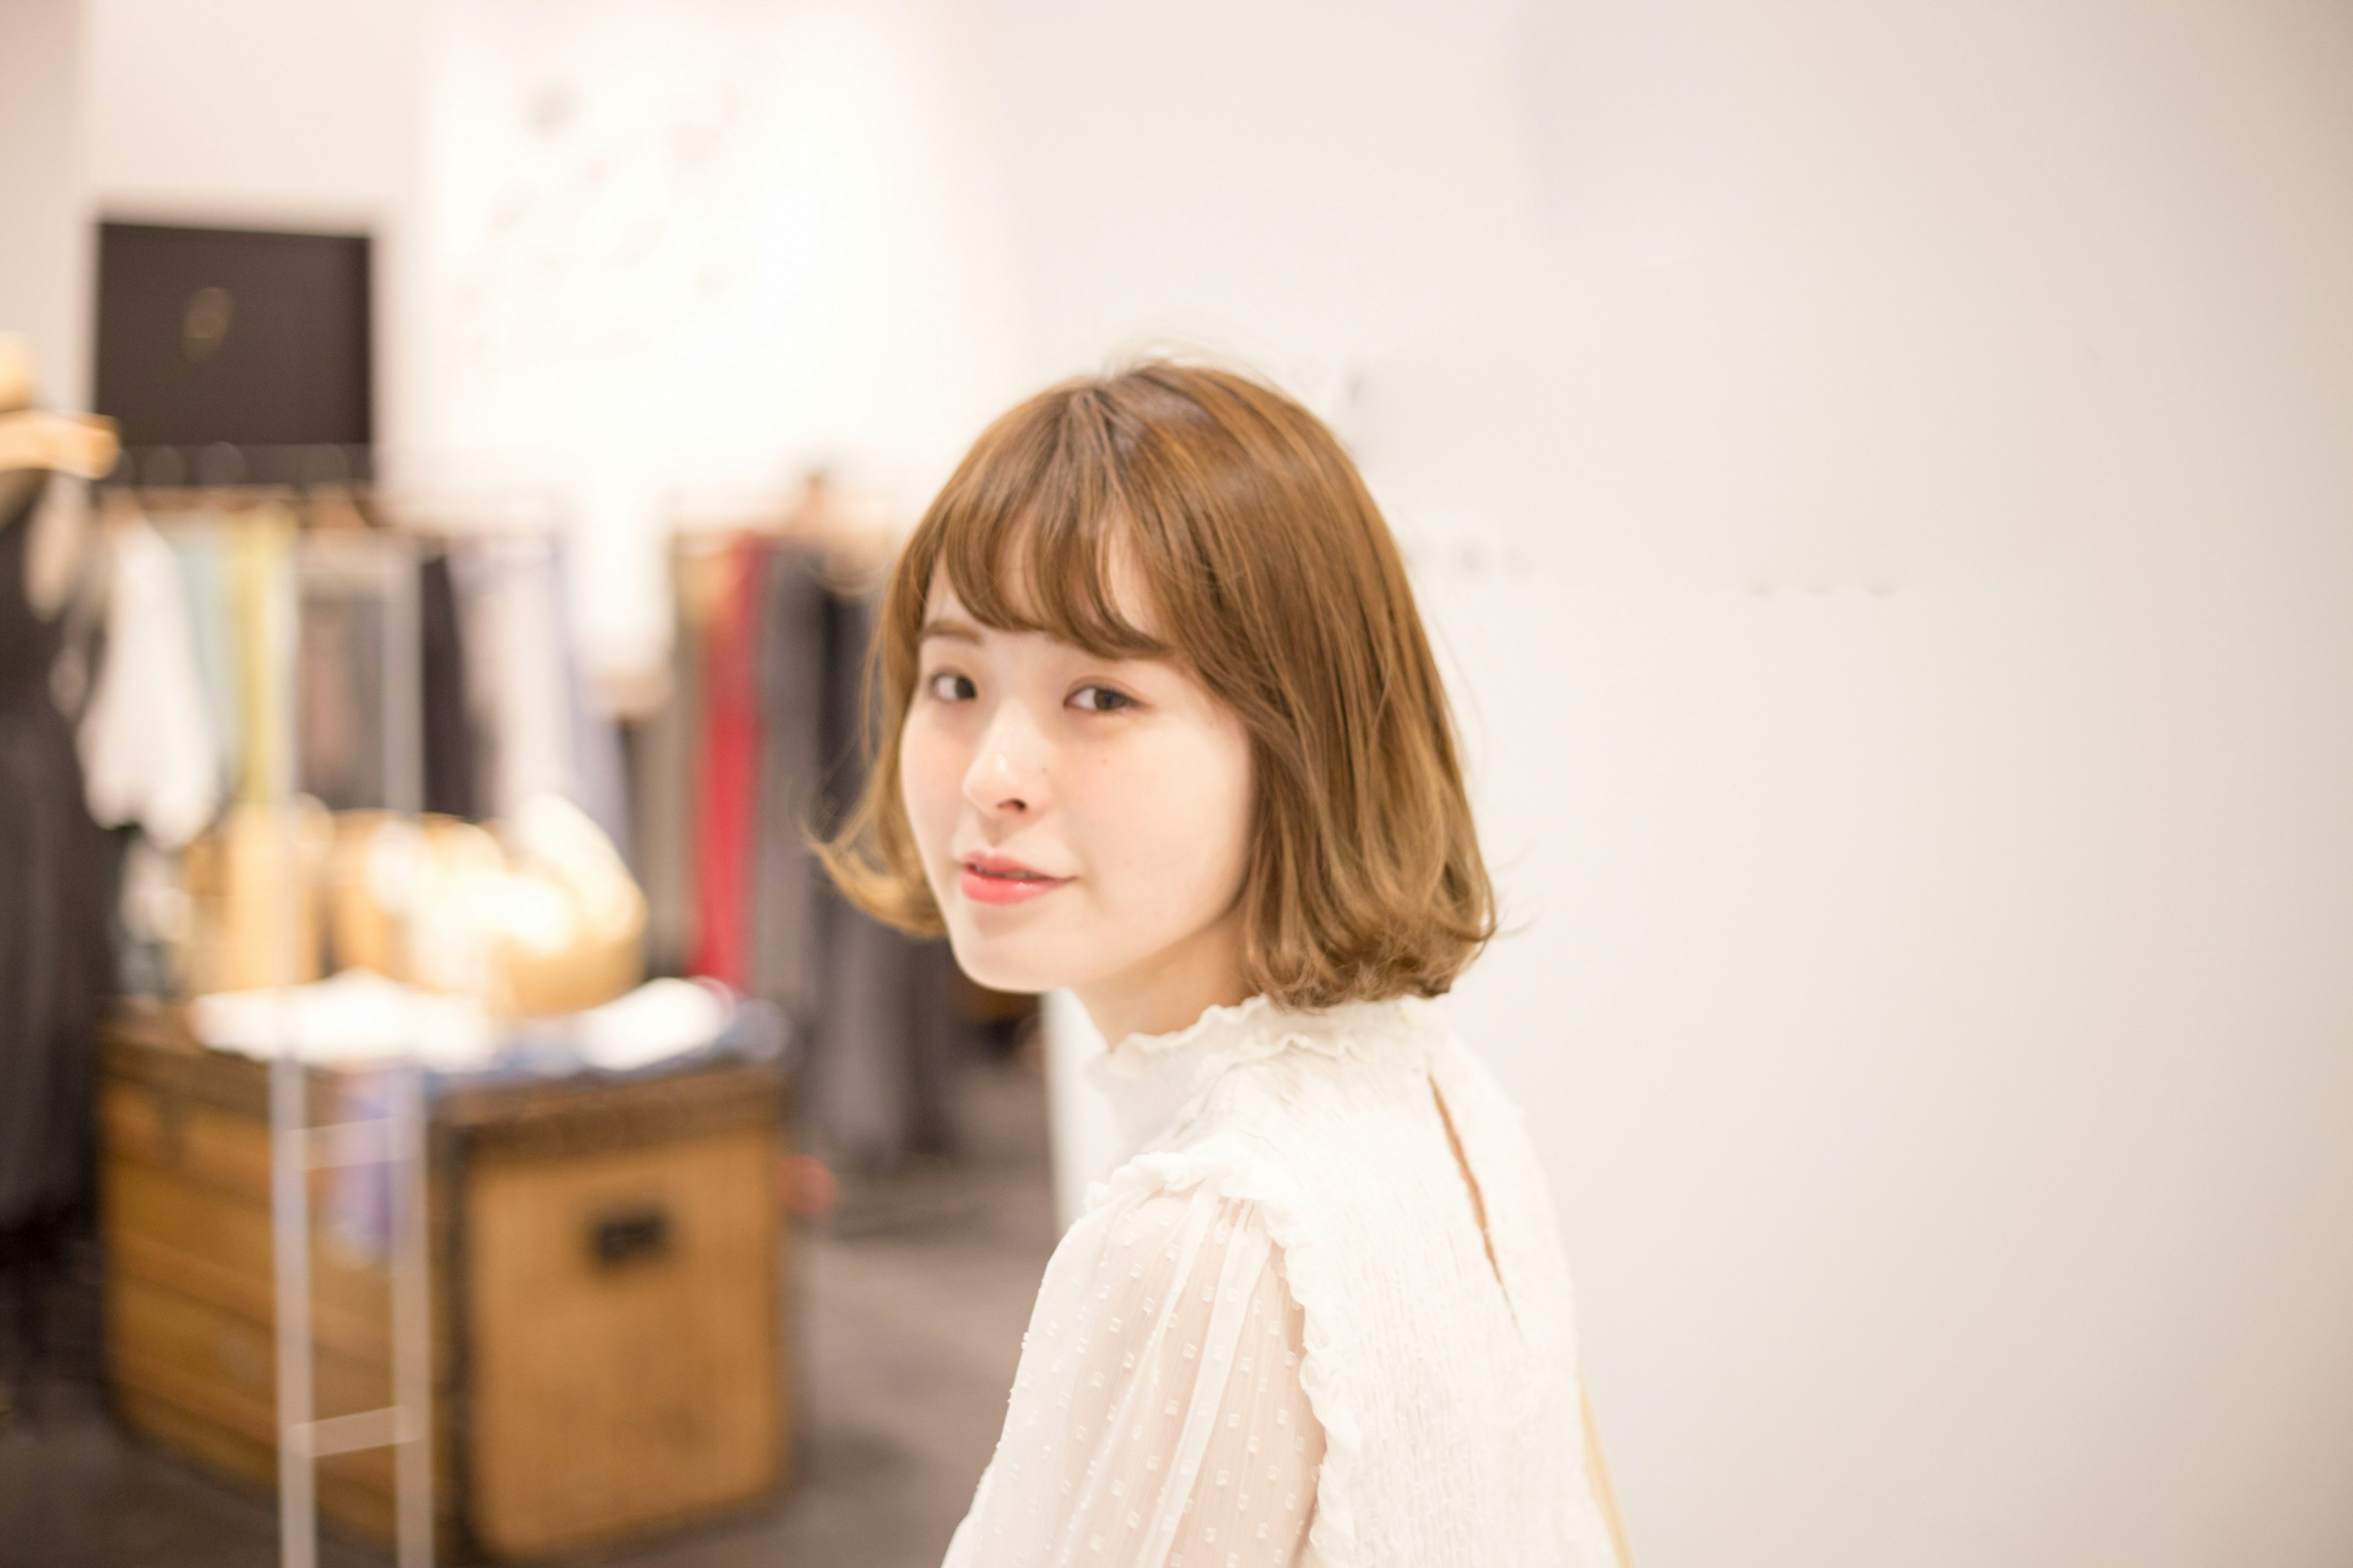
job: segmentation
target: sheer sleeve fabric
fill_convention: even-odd
[[[1198,1187],[1186,1194],[1155,1193],[1117,1214],[1091,1215],[1071,1232],[1049,1266],[1025,1342],[1000,1443],[947,1555],[947,1568],[1005,1568],[1070,1564],[1086,1568],[1283,1568],[1298,1560],[1312,1513],[1325,1438],[1300,1384],[1303,1321],[1256,1203],[1224,1200]]]

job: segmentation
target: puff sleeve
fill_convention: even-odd
[[[946,1568],[1009,1568],[1068,1564],[1086,1568],[1280,1568],[1298,1561],[1312,1515],[1325,1438],[1301,1385],[1303,1320],[1257,1205],[1197,1187],[1184,1193],[1157,1192],[1088,1215],[1067,1234],[1049,1265],[1024,1344],[1002,1436],[947,1553]]]

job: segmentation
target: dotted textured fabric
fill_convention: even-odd
[[[1282,1568],[1298,1561],[1325,1441],[1300,1384],[1303,1318],[1283,1282],[1282,1263],[1251,1202],[1206,1202],[1156,1193],[1106,1215],[1050,1262],[1026,1343],[987,1501],[972,1530],[979,1562],[1217,1565],[1221,1568]]]
[[[1607,1568],[1613,1559],[1585,1478],[1568,1278],[1542,1173],[1514,1108],[1428,1003],[1394,1002],[1293,1014],[1256,997],[1168,1036],[1128,1037],[1090,1068],[1135,1150],[1089,1202],[1048,1263],[997,1447],[950,1547],[946,1568],[1268,1568],[1461,1563]]]

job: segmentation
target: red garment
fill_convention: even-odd
[[[719,980],[739,991],[746,990],[750,885],[754,855],[753,815],[761,746],[754,658],[767,542],[745,538],[732,547],[730,564],[732,577],[704,630],[703,709],[696,796],[695,840],[697,934],[690,972]]]

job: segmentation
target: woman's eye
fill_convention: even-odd
[[[951,702],[969,700],[976,696],[976,687],[967,677],[951,672],[940,672],[926,678],[925,686],[935,700]]]
[[[1134,700],[1113,689],[1101,686],[1088,686],[1081,689],[1073,694],[1072,700],[1083,710],[1096,711],[1113,711],[1134,706]]]

